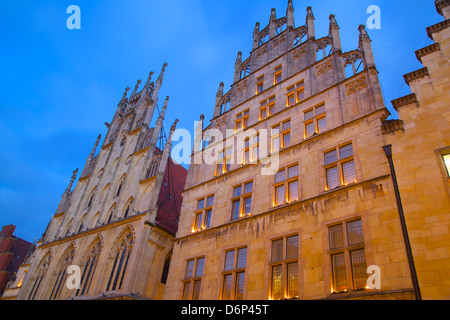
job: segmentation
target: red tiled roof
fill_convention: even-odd
[[[171,158],[169,158],[166,168],[157,203],[158,209],[155,222],[158,226],[175,235],[178,228],[178,221],[180,214],[181,207],[183,199],[181,193],[184,189],[187,175],[187,170],[182,166],[173,162]]]

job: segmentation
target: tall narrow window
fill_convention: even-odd
[[[305,139],[312,137],[313,135],[321,133],[326,130],[326,122],[325,105],[323,104],[319,106],[311,109],[304,112],[304,129],[305,127],[304,133]]]
[[[283,122],[272,127],[271,138],[272,143],[271,146],[271,153],[275,153],[282,149],[289,147],[290,143],[290,139],[291,135],[290,131],[291,125],[290,119]]]
[[[253,182],[249,182],[242,184],[233,188],[232,207],[232,212],[231,219],[234,220],[247,216],[251,214],[251,205],[253,186]]]
[[[282,76],[282,66],[279,66],[274,69],[274,79],[273,84],[275,85],[281,82]]]
[[[270,265],[271,269],[271,284],[270,299],[277,300],[284,298],[290,299],[293,298],[298,298],[299,292],[299,269],[298,258],[299,242],[298,235],[293,235],[291,236],[285,237],[278,239],[272,241],[271,256],[271,261]]]
[[[210,227],[211,225],[212,211],[214,200],[214,195],[213,195],[197,200],[197,208],[196,206],[194,225],[192,229],[192,232],[200,231]]]
[[[92,247],[90,250],[82,272],[82,275],[80,283],[80,288],[76,290],[76,295],[83,295],[88,292],[93,278],[102,248],[100,239]]]
[[[225,259],[223,275],[222,300],[244,300],[245,271],[247,260],[247,248],[245,247],[231,250],[225,252]]]
[[[183,282],[182,300],[199,300],[200,294],[202,275],[203,277],[205,258],[203,257],[188,260],[186,265],[185,276]]]
[[[67,274],[67,269],[72,263],[74,258],[75,252],[73,246],[68,252],[59,265],[59,270],[57,274],[57,277],[53,286],[53,288],[50,295],[50,299],[52,300],[60,297],[62,291],[66,284]]]
[[[351,143],[324,153],[324,167],[326,175],[326,190],[331,190],[336,188],[342,185],[345,186],[349,184],[357,182],[355,170],[354,161],[353,145]]]
[[[254,163],[259,159],[259,135],[256,135],[251,138],[250,153],[251,151],[250,159],[251,157],[251,162]]]
[[[298,169],[298,164],[285,168],[281,170],[275,175],[274,194],[274,200],[273,202],[274,206],[277,206],[299,200],[299,187],[298,178],[299,174]]]
[[[346,292],[350,289],[355,290],[365,289],[367,280],[365,255],[364,248],[364,240],[361,220],[358,219],[328,227],[329,243],[329,251],[331,259],[332,275],[332,293]],[[351,278],[351,285],[349,288],[349,275]]]
[[[123,282],[126,273],[129,260],[133,247],[134,239],[132,233],[130,232],[120,241],[120,245],[115,249],[113,257],[113,263],[108,282],[106,290],[107,291],[121,290]]]
[[[264,89],[264,76],[259,76],[261,77],[257,78],[256,90],[256,94],[257,94],[261,93]]]
[[[38,269],[34,278],[32,278],[33,284],[30,292],[28,296],[28,300],[34,300],[38,292],[43,279],[46,277],[46,274],[48,270],[52,257],[50,253],[48,253],[41,261],[40,267]]]

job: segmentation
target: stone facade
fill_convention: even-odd
[[[4,295],[5,300],[13,296],[20,300],[77,299],[161,299],[163,295],[177,223],[181,202],[180,192],[184,187],[187,170],[170,158],[173,135],[177,120],[172,126],[164,148],[157,148],[161,136],[165,112],[168,106],[167,98],[154,128],[149,127],[155,111],[159,92],[163,79],[165,64],[156,83],[151,82],[152,72],[142,90],[138,92],[139,81],[131,95],[127,97],[128,87],[117,107],[112,123],[106,123],[109,130],[99,152],[95,155],[101,137],[99,136],[73,191],[71,190],[79,170],[75,171],[55,213],[29,262],[21,267],[22,273],[27,271],[20,290],[11,290]],[[79,266],[81,280],[80,287],[74,289],[66,285],[69,275],[69,266]],[[18,288],[17,284],[10,289]]]
[[[449,154],[448,25],[430,27],[428,32],[437,45],[416,53],[426,68],[405,77],[414,95],[393,101],[400,114],[400,120],[387,120],[389,113],[384,103],[369,37],[364,26],[359,26],[358,49],[342,52],[338,24],[334,15],[330,16],[329,36],[316,39],[312,9],[307,7],[305,26],[295,27],[292,1],[288,1],[286,17],[278,19],[273,8],[268,26],[262,30],[257,22],[253,36],[253,48],[249,58],[242,60],[242,53],[238,53],[233,84],[229,92],[223,93],[224,84],[220,83],[212,123],[204,129],[202,116],[196,135],[203,138],[203,151],[194,152],[188,174],[177,235],[174,244],[173,258],[164,297],[169,300],[188,299],[415,299],[418,293],[413,283],[411,270],[416,270],[422,298],[450,298],[449,180],[442,155]],[[399,184],[410,240],[405,240],[394,185]],[[367,284],[368,266],[378,266],[381,287],[373,288]],[[393,145],[393,158],[399,181],[394,181],[384,149],[386,145]],[[448,19],[448,1],[436,1],[436,7]],[[262,173],[274,163],[277,169],[273,174]],[[413,262],[407,256],[407,242],[412,246]],[[211,165],[211,154],[219,154]]]

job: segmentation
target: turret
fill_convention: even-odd
[[[295,28],[294,17],[294,8],[292,2],[292,0],[289,0],[288,3],[287,12],[286,10],[287,24],[287,28],[291,28],[289,27]]]
[[[308,39],[316,38],[315,37],[315,28],[314,21],[315,19],[312,11],[312,7],[308,6],[307,9],[306,24],[308,31]]]
[[[276,36],[276,24],[274,23],[277,19],[276,16],[276,12],[275,8],[272,8],[271,11],[269,26],[269,38],[271,39]]]
[[[220,103],[223,96],[223,92],[224,84],[225,83],[221,82],[218,90],[216,96],[214,112],[213,117],[214,118],[220,115],[221,104]]]
[[[260,25],[260,23],[258,22],[256,22],[255,28],[253,34],[253,43],[252,50],[254,50],[258,48],[259,44]]]
[[[330,20],[329,32],[329,36],[332,38],[333,44],[333,52],[342,51],[340,36],[339,29],[340,31],[340,29],[335,18],[335,15],[331,14],[329,18]]]
[[[242,64],[242,53],[243,52],[239,51],[237,56],[235,64],[235,68],[234,83],[238,82],[240,79],[240,68]]]
[[[371,40],[366,30],[364,25],[360,25],[358,29],[360,33],[359,38],[359,48],[362,53],[363,53],[364,57],[364,68],[366,69],[376,65],[375,64],[374,57],[371,45]]]

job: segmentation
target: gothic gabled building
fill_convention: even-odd
[[[164,299],[250,299],[420,299],[420,287],[424,298],[449,298],[449,254],[448,175],[449,170],[448,65],[448,20],[428,30],[440,44],[419,51],[420,59],[430,66],[405,77],[417,94],[394,102],[404,120],[387,120],[390,114],[384,104],[370,38],[364,26],[360,25],[356,50],[345,51],[340,42],[339,28],[335,15],[330,15],[328,35],[320,36],[315,34],[315,20],[311,7],[307,8],[305,25],[295,26],[293,3],[289,0],[285,17],[278,18],[273,8],[266,28],[256,23],[250,56],[244,60],[240,51],[237,57],[231,89],[224,93],[224,83],[220,84],[211,123],[204,129],[202,115],[196,135],[197,140],[189,169],[171,267]],[[436,1],[439,12],[448,13],[449,1]],[[393,157],[394,167],[403,167],[397,181],[390,165]],[[399,199],[402,194],[408,201],[403,212]],[[391,144],[394,154],[387,152]]]
[[[162,298],[172,251],[172,240],[177,230],[177,221],[182,201],[180,193],[184,186],[187,170],[170,158],[172,138],[177,122],[172,125],[165,146],[158,147],[164,136],[163,122],[168,103],[167,96],[154,128],[149,128],[157,107],[158,93],[162,84],[166,63],[155,83],[151,82],[152,72],[142,90],[138,91],[140,79],[129,98],[127,88],[110,123],[106,123],[108,131],[98,154],[95,153],[101,138],[99,135],[73,190],[72,186],[79,170],[75,171],[56,211],[38,244],[32,259],[24,268],[28,269],[17,299],[158,299]],[[79,289],[70,288],[67,284],[69,266],[79,266],[81,279]]]

